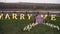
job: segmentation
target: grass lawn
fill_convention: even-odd
[[[49,27],[49,26],[44,25],[40,25],[40,24],[32,28],[31,31],[23,31],[23,28],[27,25],[31,23],[33,23],[32,18],[31,20],[27,20],[27,18],[24,20],[19,20],[21,19],[15,20],[11,19],[9,20],[4,20],[6,19],[0,20],[0,34],[60,34],[60,30],[58,31],[57,29]],[[56,21],[52,21],[49,19],[45,20],[47,21],[45,22],[50,21],[48,22],[59,26],[60,28],[60,17],[56,17]]]

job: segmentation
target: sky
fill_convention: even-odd
[[[34,3],[55,3],[60,4],[60,0],[0,0],[0,2],[11,3],[16,3],[23,2]]]

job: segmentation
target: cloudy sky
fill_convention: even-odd
[[[0,0],[0,2],[11,3],[15,3],[24,2],[35,3],[55,3],[60,4],[60,0]]]

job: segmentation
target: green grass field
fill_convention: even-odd
[[[23,31],[23,28],[27,25],[31,23],[33,23],[32,18],[31,20],[27,20],[27,18],[24,20],[19,20],[21,19],[15,20],[12,19],[8,20],[4,20],[6,19],[0,20],[0,34],[60,34],[60,30],[58,31],[57,29],[49,27],[49,26],[44,25],[40,25],[40,24],[32,28],[31,31]],[[56,17],[56,21],[51,21],[50,18],[45,21],[47,22],[48,20],[50,24],[51,23],[59,26],[60,28],[60,17]]]

